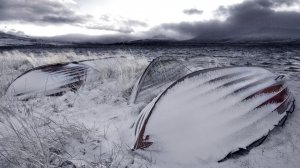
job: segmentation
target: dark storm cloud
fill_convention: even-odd
[[[284,11],[275,11],[274,8],[285,6],[289,6],[299,2],[299,0],[247,0],[239,4],[225,8],[221,6],[217,12],[220,15],[228,16],[226,20],[224,21],[213,20],[200,22],[185,22],[177,23],[163,24],[151,30],[150,33],[157,33],[164,34],[170,32],[176,33],[180,36],[196,37],[199,39],[208,39],[231,38],[300,38],[300,12]]]
[[[183,10],[183,13],[189,15],[200,15],[204,12],[201,10],[199,10],[195,8],[191,8],[193,9],[187,9]]]
[[[44,24],[60,24],[69,23],[67,24],[74,23],[83,23],[92,16],[86,15],[78,15],[72,10],[64,3],[58,1],[44,0],[38,0],[40,1],[32,0],[0,0],[0,21],[16,22],[24,22]]]

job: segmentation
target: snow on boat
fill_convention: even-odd
[[[144,71],[140,78],[137,81],[133,89],[132,90],[131,96],[129,102],[131,104],[139,103],[142,102],[146,104],[148,103],[155,97],[169,86],[173,82],[178,79],[186,75],[192,71],[186,66],[182,60],[177,59],[173,57],[158,57],[151,61],[151,62]]]
[[[289,90],[283,76],[278,76],[267,70],[257,67],[226,67],[224,68],[215,68],[202,70],[191,73],[176,81],[142,110],[135,125],[135,140],[134,149],[143,149],[147,151],[161,151],[157,153],[167,153],[178,160],[182,158],[195,158],[202,161],[222,161],[242,150],[248,150],[260,144],[274,127],[278,125],[282,125],[287,117],[288,113],[293,111],[294,107],[294,99]]]
[[[14,80],[9,87],[7,91],[7,94],[18,97],[21,99],[25,99],[33,96],[42,95],[46,95],[50,96],[61,95],[68,91],[75,91],[79,89],[86,80],[87,74],[90,69],[87,65],[81,64],[77,62],[71,63],[65,63],[49,65],[41,66],[30,70],[24,73]]]
[[[76,62],[72,62],[53,64],[41,66],[32,69],[25,72],[18,77],[11,83],[6,92],[7,95],[18,97],[21,100],[27,100],[28,98],[42,96],[44,95],[49,96],[58,96],[70,91],[74,92],[84,85],[87,81],[91,82],[92,81],[99,80],[103,74],[101,74],[102,70],[105,73],[107,66],[112,66],[112,64],[116,64],[122,62],[125,58],[116,58],[109,57],[105,58],[86,60]]]

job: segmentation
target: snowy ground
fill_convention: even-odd
[[[209,163],[197,162],[191,165],[177,165],[175,161],[169,161],[162,163],[157,163],[154,156],[150,159],[143,156],[143,152],[132,152],[131,148],[134,140],[132,126],[143,104],[129,106],[127,102],[131,88],[148,63],[149,58],[139,57],[131,53],[121,52],[114,55],[116,61],[105,67],[106,69],[96,82],[87,84],[76,93],[70,92],[62,97],[45,97],[37,98],[24,102],[19,101],[5,96],[5,90],[10,82],[24,71],[37,66],[52,63],[86,59],[98,57],[92,53],[88,55],[71,52],[55,53],[45,53],[41,56],[33,53],[25,53],[18,51],[0,52],[0,97],[0,110],[3,115],[0,118],[1,123],[0,146],[0,167],[16,165],[24,167],[34,166],[39,167],[56,167],[66,165],[70,161],[77,166],[96,167],[203,167],[223,168],[273,167],[300,167],[300,81],[299,72],[292,74],[289,79],[290,87],[296,98],[296,110],[288,119],[284,127],[275,129],[261,146],[253,149],[246,155],[220,163]],[[122,60],[120,56],[126,57],[126,61]],[[100,57],[109,57],[112,55],[103,55]]]

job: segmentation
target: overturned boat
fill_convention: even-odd
[[[81,61],[52,64],[37,67],[25,72],[15,79],[9,86],[6,93],[8,95],[16,97],[22,100],[27,100],[28,98],[42,96],[58,96],[70,91],[76,91],[89,81],[95,81],[100,79],[102,74],[111,73],[107,71],[108,66],[116,66],[116,64],[123,65],[127,58],[123,57],[118,58],[114,57],[108,57],[106,58],[94,59]],[[129,102],[129,104],[133,104],[140,103],[147,104],[155,97],[170,85],[174,81],[192,72],[185,64],[184,61],[173,57],[158,57],[153,60],[150,63],[139,78],[132,90]]]
[[[16,97],[22,100],[26,100],[32,97],[47,96],[59,96],[69,91],[76,91],[83,86],[87,82],[101,80],[102,71],[103,72],[107,71],[107,66],[111,66],[117,63],[121,63],[127,59],[122,57],[118,58],[107,57],[109,58],[104,58],[62,63],[46,65],[37,67],[29,70],[25,72],[15,79],[9,86],[6,92],[7,95]]]
[[[256,146],[262,143],[271,130],[276,126],[283,124],[287,117],[294,109],[294,98],[290,92],[283,76],[278,76],[268,70],[258,67],[226,67],[222,68],[214,68],[196,71],[185,76],[172,84],[142,110],[135,125],[135,137],[134,150],[141,149],[148,151],[155,151],[158,153],[169,153],[166,155],[170,157],[173,155],[178,161],[183,157],[195,158],[204,162],[211,161],[222,161],[241,151],[247,151]]]
[[[175,81],[180,78],[192,72],[192,70],[186,65],[184,61],[174,57],[163,56],[165,57],[158,57],[152,60],[143,73],[137,81],[134,87],[133,87],[129,102],[131,104],[143,103],[146,104],[148,103],[155,97],[164,90]]]
[[[47,96],[61,95],[68,91],[74,91],[78,90],[85,81],[90,67],[86,66],[86,65],[75,62],[71,63],[67,63],[57,64],[42,66],[32,69],[24,73],[14,80],[7,90],[7,94],[13,95],[22,99],[25,99],[32,96],[41,95],[49,95]]]

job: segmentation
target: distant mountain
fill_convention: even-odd
[[[67,35],[62,35],[51,37],[44,38],[44,39],[52,41],[66,42],[71,43],[78,45],[83,44],[109,44],[127,42],[138,39],[137,38],[130,35],[94,35],[96,36],[81,34],[65,34]]]
[[[198,36],[192,39],[186,41],[186,42],[193,43],[200,43],[198,42],[205,43],[282,43],[287,42],[285,43],[294,42],[299,42],[300,40],[300,29],[277,28],[272,28],[267,27],[263,28],[254,30],[247,30],[243,29],[239,30],[233,30],[230,32],[222,32],[217,34],[215,33],[209,33],[201,35]]]
[[[5,48],[13,47],[17,47],[36,46],[57,46],[66,45],[70,45],[70,43],[60,42],[53,41],[41,39],[42,38],[37,38],[26,36],[19,36],[2,32],[0,32],[0,47]]]
[[[179,42],[179,41],[172,39],[162,39],[155,38],[151,39],[147,39],[135,40],[127,42],[126,44],[144,45],[162,45],[173,44]]]
[[[36,38],[38,37],[21,36],[0,32],[0,48],[30,47],[95,47],[103,45],[139,45],[144,46],[151,45],[149,46],[178,45],[226,45],[230,44],[241,45],[257,45],[288,44],[296,45],[300,44],[300,29],[272,28],[263,28],[256,30],[247,30],[243,29],[239,30],[231,30],[231,32],[227,32],[209,33],[203,34],[189,40],[181,41],[169,38],[163,35],[154,36],[149,38],[135,36],[129,35],[109,35],[93,36],[78,34],[72,34],[59,36],[49,37],[44,37]]]
[[[176,42],[176,40],[168,38],[168,37],[161,35],[155,36],[148,38],[147,38],[140,36],[136,36],[123,34],[113,35],[99,35],[95,36],[80,34],[66,34],[68,35],[63,35],[46,38],[45,39],[53,41],[67,42],[72,43],[77,46],[85,46],[89,45],[93,46],[102,45],[108,45],[106,44],[113,45],[133,45],[142,44],[140,45],[149,44],[149,45],[160,44]]]
[[[31,45],[37,43],[37,40],[30,38],[18,36],[9,34],[2,32],[0,32],[0,46],[7,46],[24,45]]]

